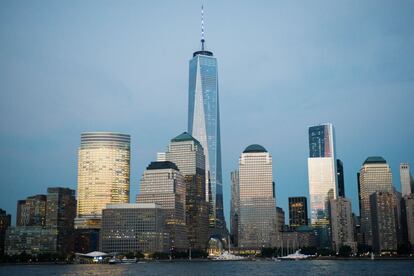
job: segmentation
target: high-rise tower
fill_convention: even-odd
[[[193,57],[189,63],[189,85],[188,120],[188,132],[199,141],[204,149],[206,164],[206,198],[210,203],[211,207],[210,212],[210,227],[221,229],[226,229],[223,211],[222,177],[221,154],[220,131],[219,97],[218,82],[217,61],[212,52],[205,50],[204,24],[203,9],[202,7],[202,23],[201,50],[194,52]]]
[[[330,123],[309,127],[309,150],[310,154],[308,160],[308,174],[309,182],[310,204],[310,211],[311,223],[318,231],[319,245],[323,247],[329,247],[330,234],[329,205],[329,200],[336,198],[337,179],[336,175],[334,138],[333,127]]]
[[[108,203],[129,203],[130,179],[130,136],[125,134],[106,132],[90,132],[81,134],[81,144],[78,154],[78,189],[77,216],[75,220],[75,227],[79,229],[99,229],[102,215],[102,211]]]

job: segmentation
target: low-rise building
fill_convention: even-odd
[[[29,226],[19,226],[17,227],[9,227],[6,231],[5,254],[10,255],[16,255],[20,254],[24,252],[31,255],[34,255],[46,253],[56,253],[57,249],[57,239],[58,229],[55,227]]]

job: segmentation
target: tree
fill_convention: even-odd
[[[339,248],[339,253],[338,251],[339,256],[344,257],[348,257],[352,255],[352,249],[351,247],[347,245],[344,245]]]

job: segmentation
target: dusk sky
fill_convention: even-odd
[[[218,59],[225,215],[229,227],[230,172],[238,167],[239,154],[250,144],[257,143],[265,147],[272,155],[277,205],[284,209],[288,219],[288,196],[308,196],[307,160],[308,154],[308,126],[331,121],[335,128],[337,157],[344,162],[346,196],[352,199],[353,211],[358,211],[356,174],[367,156],[382,155],[392,167],[394,186],[400,191],[399,162],[408,162],[414,168],[414,1],[360,1],[204,1],[206,46]],[[77,189],[77,151],[80,144],[80,133],[88,131],[112,131],[130,134],[132,139],[131,160],[131,202],[135,201],[141,176],[147,165],[156,159],[156,153],[164,151],[171,138],[187,130],[188,64],[193,52],[200,48],[200,1],[3,1],[0,5],[0,206],[11,214],[15,225],[16,201],[31,195],[46,193],[47,187],[59,186]]]

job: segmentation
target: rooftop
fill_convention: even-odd
[[[373,156],[369,157],[365,160],[364,165],[367,164],[385,164],[387,163],[385,159],[383,157],[379,156]]]
[[[267,150],[262,146],[257,144],[253,144],[249,146],[242,152],[245,153],[252,153],[263,152],[267,152]]]
[[[172,139],[171,138],[171,142],[178,142],[189,141],[193,141],[197,143],[198,144],[200,144],[199,141],[192,136],[187,132],[183,132],[183,133],[179,135]]]
[[[147,168],[145,169],[150,170],[168,169],[173,169],[179,171],[179,170],[175,163],[168,161],[154,161],[156,162],[151,162]]]

